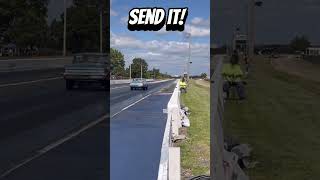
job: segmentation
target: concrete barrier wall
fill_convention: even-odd
[[[110,84],[112,85],[121,84],[127,84],[131,82],[133,80],[127,79],[123,79],[121,80],[110,80]],[[156,80],[153,79],[147,79],[147,82],[152,82]]]
[[[126,79],[124,80],[110,80],[110,84],[112,85],[121,84],[127,84],[131,82],[131,80],[130,79]]]
[[[66,65],[72,63],[72,57],[57,57],[53,58],[42,58],[22,59],[16,59],[0,60],[0,72],[8,72],[21,71],[34,70],[45,69],[62,68]]]
[[[179,80],[176,81],[176,86],[170,99],[167,106],[167,120],[163,140],[161,151],[161,155],[158,174],[158,180],[181,180],[180,159],[180,147],[172,147],[172,141],[174,137],[179,135],[179,129],[181,126],[181,119],[180,108],[181,110],[180,103],[180,97]]]
[[[211,131],[210,136],[211,141],[210,146],[210,173],[211,179],[226,180],[224,164],[223,165],[224,159],[224,142],[223,121],[224,103],[222,86],[223,88],[223,79],[221,74],[224,60],[228,58],[227,56],[215,56],[211,62],[215,62],[214,66],[215,68],[213,76],[211,78],[211,90],[210,94],[211,98],[210,111],[211,112],[210,119],[211,117],[210,123],[210,127]]]

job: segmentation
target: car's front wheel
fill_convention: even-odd
[[[103,88],[108,91],[110,88],[110,83],[106,80],[101,82]]]

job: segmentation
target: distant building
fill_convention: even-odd
[[[233,50],[237,50],[239,52],[245,53],[247,49],[247,36],[243,34],[240,34],[236,33],[235,35],[234,33],[233,42]]]
[[[308,56],[320,56],[320,46],[311,46],[313,47],[308,47],[305,51],[305,55]]]
[[[313,46],[306,48],[306,49],[303,55],[303,59],[307,60],[314,63],[320,63],[320,46]]]
[[[5,45],[0,48],[0,56],[13,56],[18,53],[18,50],[15,44],[11,43],[10,43],[6,45]]]

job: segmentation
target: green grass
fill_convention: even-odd
[[[191,81],[190,85],[186,94],[182,94],[182,102],[185,106],[189,107],[191,114],[189,117],[191,125],[187,130],[187,140],[181,144],[181,157],[182,169],[192,174],[193,176],[198,175],[208,174],[209,170],[210,158],[210,108],[209,87],[202,86],[198,84],[194,81]]]
[[[254,66],[254,71],[249,79],[246,88],[248,96],[247,100],[241,104],[231,101],[227,102],[225,110],[225,120],[224,125],[226,135],[231,135],[242,143],[249,143],[253,148],[253,160],[260,162],[255,168],[246,171],[251,179],[258,180],[303,180],[301,179],[314,180],[319,179],[320,173],[320,84],[310,80],[304,79],[274,70],[266,59],[256,59]]]

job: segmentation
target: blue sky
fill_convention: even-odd
[[[188,39],[185,38],[184,33],[178,32],[169,32],[165,31],[165,28],[157,32],[139,31],[132,32],[127,29],[127,23],[129,10],[133,8],[150,7],[161,7],[167,10],[169,8],[179,8],[188,7],[188,13],[189,12],[185,28],[185,32],[191,33],[191,61],[193,62],[190,68],[191,74],[199,74],[203,72],[209,74],[210,40],[210,0],[204,0],[199,1],[193,0],[115,0],[111,0],[111,8],[110,12],[111,24],[110,31],[111,29],[111,47],[118,49],[125,55],[126,65],[127,67],[134,57],[140,57],[145,59],[148,63],[150,69],[154,67],[159,68],[162,72],[166,72],[172,75],[181,75],[185,70],[186,64],[188,57]]]

